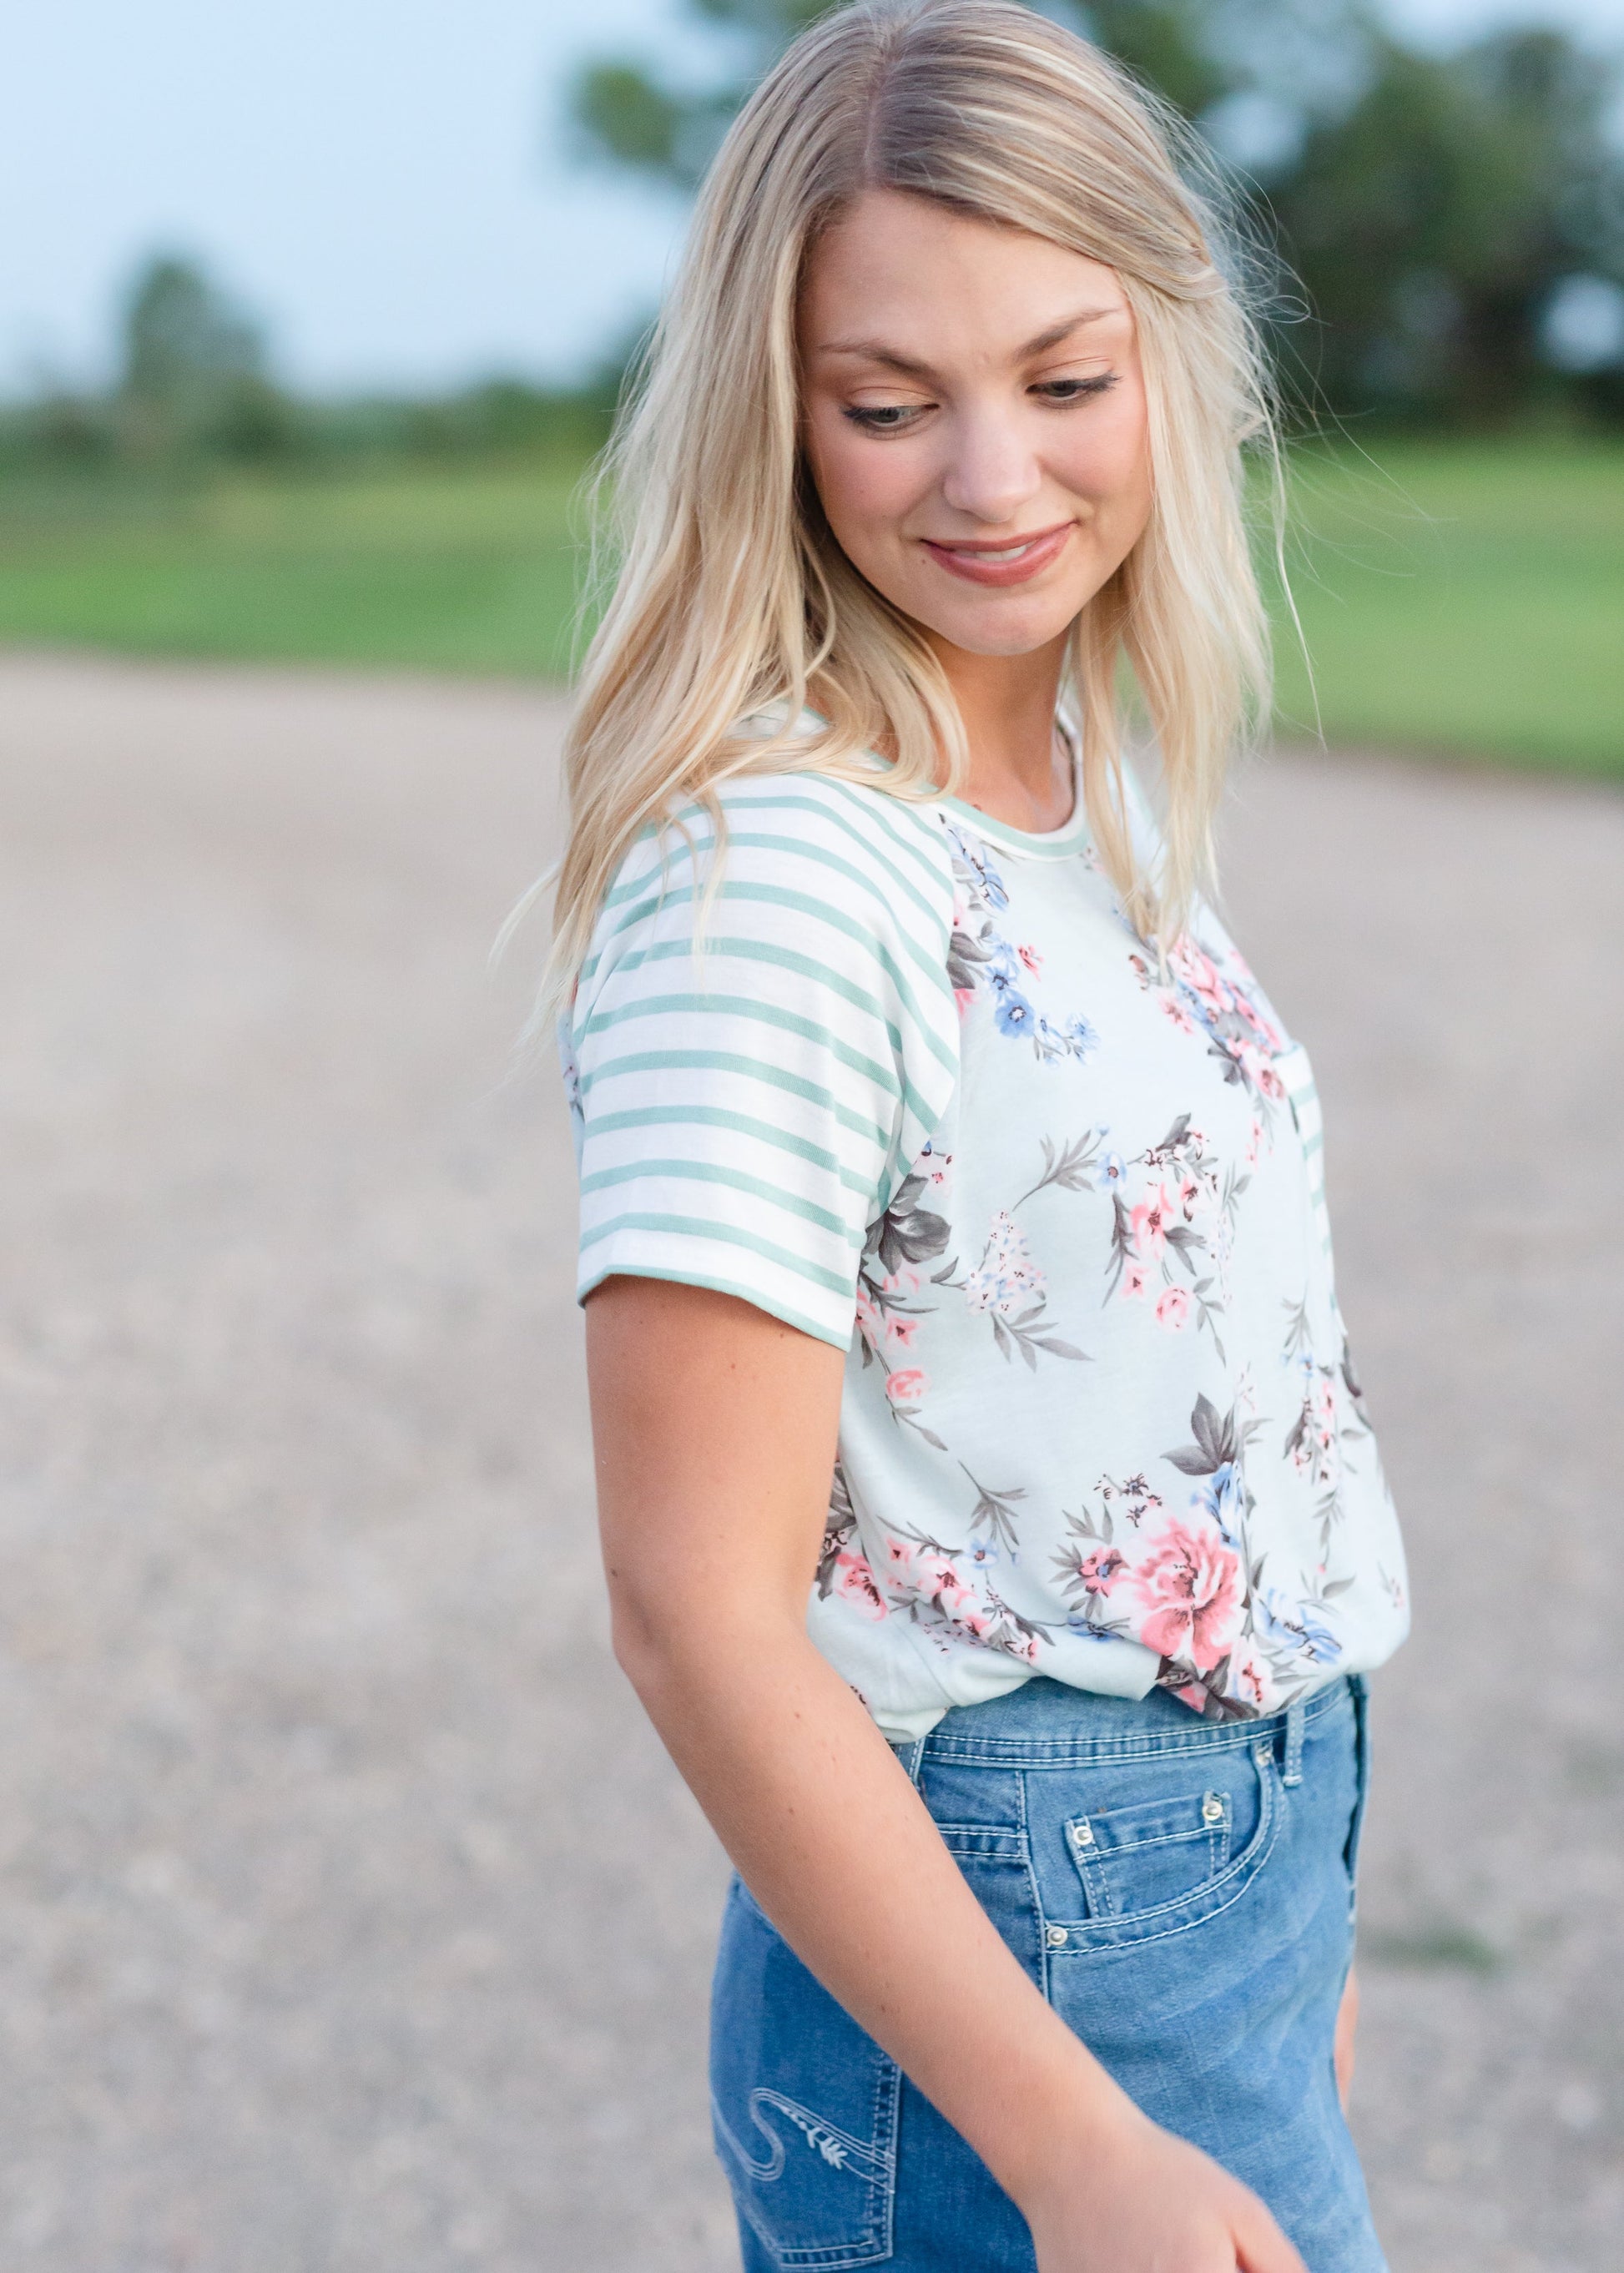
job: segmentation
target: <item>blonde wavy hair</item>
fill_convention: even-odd
[[[862,0],[819,20],[787,50],[737,116],[703,185],[681,270],[604,466],[620,569],[587,656],[565,754],[570,836],[559,868],[543,1014],[568,993],[608,883],[632,838],[695,802],[710,810],[718,857],[726,841],[717,786],[737,774],[811,769],[914,800],[960,787],[967,761],[962,723],[939,665],[915,628],[853,569],[827,529],[802,460],[796,344],[797,296],[810,248],[845,206],[869,187],[905,191],[1051,241],[1113,268],[1133,310],[1147,392],[1154,507],[1144,536],[1075,624],[1065,693],[1080,728],[1086,809],[1104,863],[1143,935],[1174,938],[1209,870],[1211,824],[1229,754],[1267,713],[1269,642],[1245,527],[1243,444],[1260,445],[1273,467],[1278,552],[1279,458],[1265,363],[1240,294],[1215,252],[1222,241],[1187,130],[1097,48],[1011,0]],[[1164,811],[1157,873],[1147,874],[1135,851],[1124,778],[1124,656],[1160,754]],[[811,699],[822,723],[808,735],[801,714]],[[895,761],[877,776],[869,753],[882,746]]]

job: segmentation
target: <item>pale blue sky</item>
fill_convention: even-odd
[[[169,245],[201,256],[268,325],[281,370],[301,386],[433,387],[500,370],[563,376],[581,367],[656,298],[681,225],[676,201],[567,166],[559,147],[561,87],[575,59],[605,49],[692,56],[680,0],[259,0],[256,7],[186,0],[55,0],[11,15],[0,86],[0,386],[11,392],[46,371],[75,384],[105,375],[116,290],[145,251]],[[1624,45],[1623,0],[1388,0],[1395,21],[1440,39],[1502,20],[1559,19],[1609,45]]]

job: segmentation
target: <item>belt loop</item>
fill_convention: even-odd
[[[1305,1716],[1304,1701],[1299,1698],[1289,1705],[1287,1711],[1283,1785],[1289,1788],[1300,1785],[1303,1780],[1302,1763]]]

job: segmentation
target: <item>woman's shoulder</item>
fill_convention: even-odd
[[[716,797],[726,816],[728,853],[777,859],[817,874],[824,888],[843,894],[854,887],[867,896],[876,896],[894,919],[906,924],[914,918],[945,926],[951,916],[952,884],[950,851],[935,807],[900,799],[878,785],[808,769],[736,776],[717,787]]]
[[[953,891],[950,848],[933,808],[906,804],[882,790],[806,769],[741,773],[712,785],[706,797],[690,796],[637,833],[611,880],[578,980],[577,1016],[601,1008],[605,989],[645,985],[656,968],[670,972],[677,957],[693,957],[695,972],[751,968],[754,984],[771,983],[786,994],[893,1006],[887,1017],[945,1030],[952,1001],[949,976]]]
[[[705,797],[689,796],[643,827],[628,848],[604,902],[603,916],[618,928],[634,907],[674,913],[710,881],[718,844],[716,814],[722,814],[719,859],[707,929],[735,911],[778,898],[787,910],[841,915],[866,934],[909,938],[929,953],[944,958],[951,929],[952,881],[950,849],[933,806],[905,802],[878,787],[807,769],[741,773],[711,785]]]

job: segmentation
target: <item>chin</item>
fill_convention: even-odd
[[[1041,608],[996,608],[955,612],[943,611],[933,619],[926,619],[926,626],[933,634],[966,653],[989,656],[1010,657],[1027,655],[1049,647],[1070,628],[1079,609],[1057,607],[1052,604]]]

